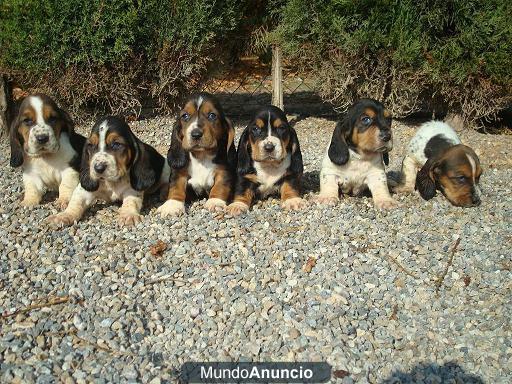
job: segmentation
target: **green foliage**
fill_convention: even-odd
[[[382,70],[390,75],[394,72],[409,71],[420,88],[415,94],[414,99],[422,92],[430,97],[437,92],[450,94],[446,87],[468,86],[472,82],[484,82],[487,88],[497,92],[493,96],[505,102],[510,102],[512,79],[512,67],[509,62],[512,55],[512,24],[509,19],[512,14],[512,2],[507,0],[333,0],[289,0],[284,4],[280,25],[270,33],[267,40],[280,43],[289,57],[297,59],[298,63],[316,71],[320,77],[345,76],[351,75],[359,78],[352,83],[366,93],[372,93],[372,84],[363,84],[365,72]],[[329,82],[325,82],[324,93],[329,97],[340,93],[339,83],[334,82],[335,89],[329,89]],[[481,111],[480,115],[487,115],[489,111]],[[417,82],[418,77],[422,77],[421,82]],[[355,91],[349,95],[362,93]],[[461,105],[466,101],[458,100]]]
[[[198,0],[118,0],[114,1],[102,0],[83,1],[79,0],[3,0],[0,4],[0,68],[9,73],[16,73],[24,82],[26,86],[46,90],[53,84],[54,92],[73,105],[77,100],[70,99],[72,95],[58,89],[75,84],[77,88],[75,95],[79,92],[89,96],[80,98],[79,103],[108,104],[110,110],[116,102],[120,104],[118,109],[123,110],[124,98],[138,99],[132,105],[140,104],[143,90],[148,90],[163,103],[175,98],[192,86],[186,83],[204,75],[208,61],[221,59],[221,47],[227,53],[234,42],[233,35],[243,19],[246,8],[246,1],[224,0],[206,1]],[[109,90],[102,83],[110,80],[118,82],[130,81],[133,90],[124,90],[118,100],[107,94]],[[85,71],[96,72],[97,76],[84,76]],[[125,79],[120,78],[119,70],[127,71]]]

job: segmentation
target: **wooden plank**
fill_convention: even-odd
[[[272,104],[284,110],[283,99],[282,72],[282,59],[281,48],[275,44],[272,48]]]

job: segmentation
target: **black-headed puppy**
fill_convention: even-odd
[[[381,209],[389,209],[399,205],[390,195],[387,183],[384,164],[389,162],[388,152],[392,149],[391,114],[380,102],[372,99],[362,99],[351,106],[341,122],[337,124],[321,166],[320,181],[320,193],[316,200],[321,203],[336,203],[339,199],[339,189],[344,194],[359,195],[368,187],[372,195],[375,207]]]
[[[164,158],[151,146],[142,142],[134,135],[125,121],[115,117],[110,116],[102,118],[96,122],[87,141],[83,152],[80,176],[80,183],[75,189],[68,207],[62,212],[49,218],[50,222],[60,225],[70,225],[81,218],[88,207],[98,198],[109,202],[122,201],[122,205],[119,210],[119,224],[124,225],[132,225],[141,221],[140,211],[145,193],[150,193],[166,186],[169,178],[169,170]]]
[[[234,201],[227,207],[227,212],[232,215],[238,215],[248,210],[256,194],[264,197],[276,191],[280,192],[283,208],[292,210],[299,209],[305,205],[305,201],[300,197],[301,191],[301,181],[303,170],[302,156],[296,132],[290,125],[283,111],[275,106],[268,106],[261,109],[245,129],[241,136],[238,147],[237,177]]]
[[[62,208],[67,205],[79,180],[79,165],[85,138],[74,131],[74,125],[68,113],[58,107],[51,98],[43,94],[36,94],[26,97],[22,102],[17,115],[11,126],[10,133],[10,145],[11,149],[10,164],[13,168],[22,166],[23,172],[24,198],[21,205],[31,207],[39,204],[46,190],[58,190],[59,195],[57,202]]]
[[[412,192],[414,188],[418,190],[421,196],[427,201],[436,195],[436,190],[440,190],[451,203],[456,206],[467,207],[476,206],[481,203],[479,183],[482,170],[478,156],[470,147],[463,145],[455,131],[447,123],[440,121],[430,121],[421,126],[409,143],[407,153],[402,164],[402,176],[401,185],[395,188],[395,192]]]
[[[157,209],[162,216],[180,215],[185,212],[185,200],[195,195],[200,196],[207,195],[208,199],[204,207],[211,211],[223,210],[232,194],[236,165],[236,149],[233,142],[235,133],[231,123],[226,117],[219,102],[211,95],[205,92],[190,98],[182,109],[174,126],[167,158],[171,171],[167,201]]]

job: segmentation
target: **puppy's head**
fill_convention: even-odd
[[[353,105],[348,111],[342,122],[339,122],[334,132],[329,150],[329,158],[336,164],[340,165],[344,164],[348,161],[349,153],[348,149],[352,148],[361,154],[374,154],[381,153],[385,154],[393,148],[391,126],[392,121],[391,114],[380,102],[372,99],[362,99]]]
[[[183,149],[191,152],[214,151],[216,150],[221,140],[225,137],[229,130],[229,125],[222,109],[219,103],[212,95],[206,93],[202,93],[189,99],[179,114],[177,127],[178,131],[178,135],[181,140]]]
[[[280,162],[286,157],[288,153],[287,149],[291,138],[291,128],[283,111],[275,106],[267,106],[258,112],[248,128],[248,140],[251,147],[251,156],[254,161],[265,162]]]
[[[17,116],[11,126],[10,136],[11,152],[11,166],[16,167],[22,165],[24,154],[30,157],[37,157],[57,152],[60,147],[60,137],[62,132],[66,132],[70,135],[73,131],[73,124],[69,115],[57,106],[55,102],[49,97],[43,94],[35,94],[27,97],[22,102]]]
[[[137,149],[135,139],[131,131],[126,122],[116,117],[110,116],[98,120],[93,127],[90,135],[84,148],[84,152],[82,157],[81,182],[83,187],[88,190],[93,190],[97,189],[99,181],[103,180],[111,182],[117,181],[127,175],[136,157]]]
[[[467,207],[476,206],[481,204],[479,182],[482,171],[478,157],[472,149],[461,144],[451,147],[436,157],[429,159],[418,173],[416,180],[416,188],[424,199],[428,200],[435,196],[436,189],[440,190],[451,203],[456,206]]]

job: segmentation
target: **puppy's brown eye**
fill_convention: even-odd
[[[113,142],[110,144],[110,148],[115,151],[118,150],[122,149],[123,148],[123,144],[118,142]]]
[[[190,115],[189,114],[185,112],[185,114],[184,112],[181,116],[181,119],[184,121],[188,121],[190,119]]]
[[[25,118],[23,121],[24,124],[30,126],[34,124],[33,120],[30,118]]]
[[[371,118],[367,116],[363,116],[361,119],[362,123],[367,126],[371,124],[372,123],[372,119]]]
[[[50,116],[48,119],[48,123],[50,124],[54,124],[57,120],[58,119],[54,116]]]
[[[215,113],[211,112],[207,115],[208,120],[212,121],[216,120],[217,116]]]
[[[261,133],[261,128],[259,126],[255,125],[252,127],[253,133],[257,135]]]

